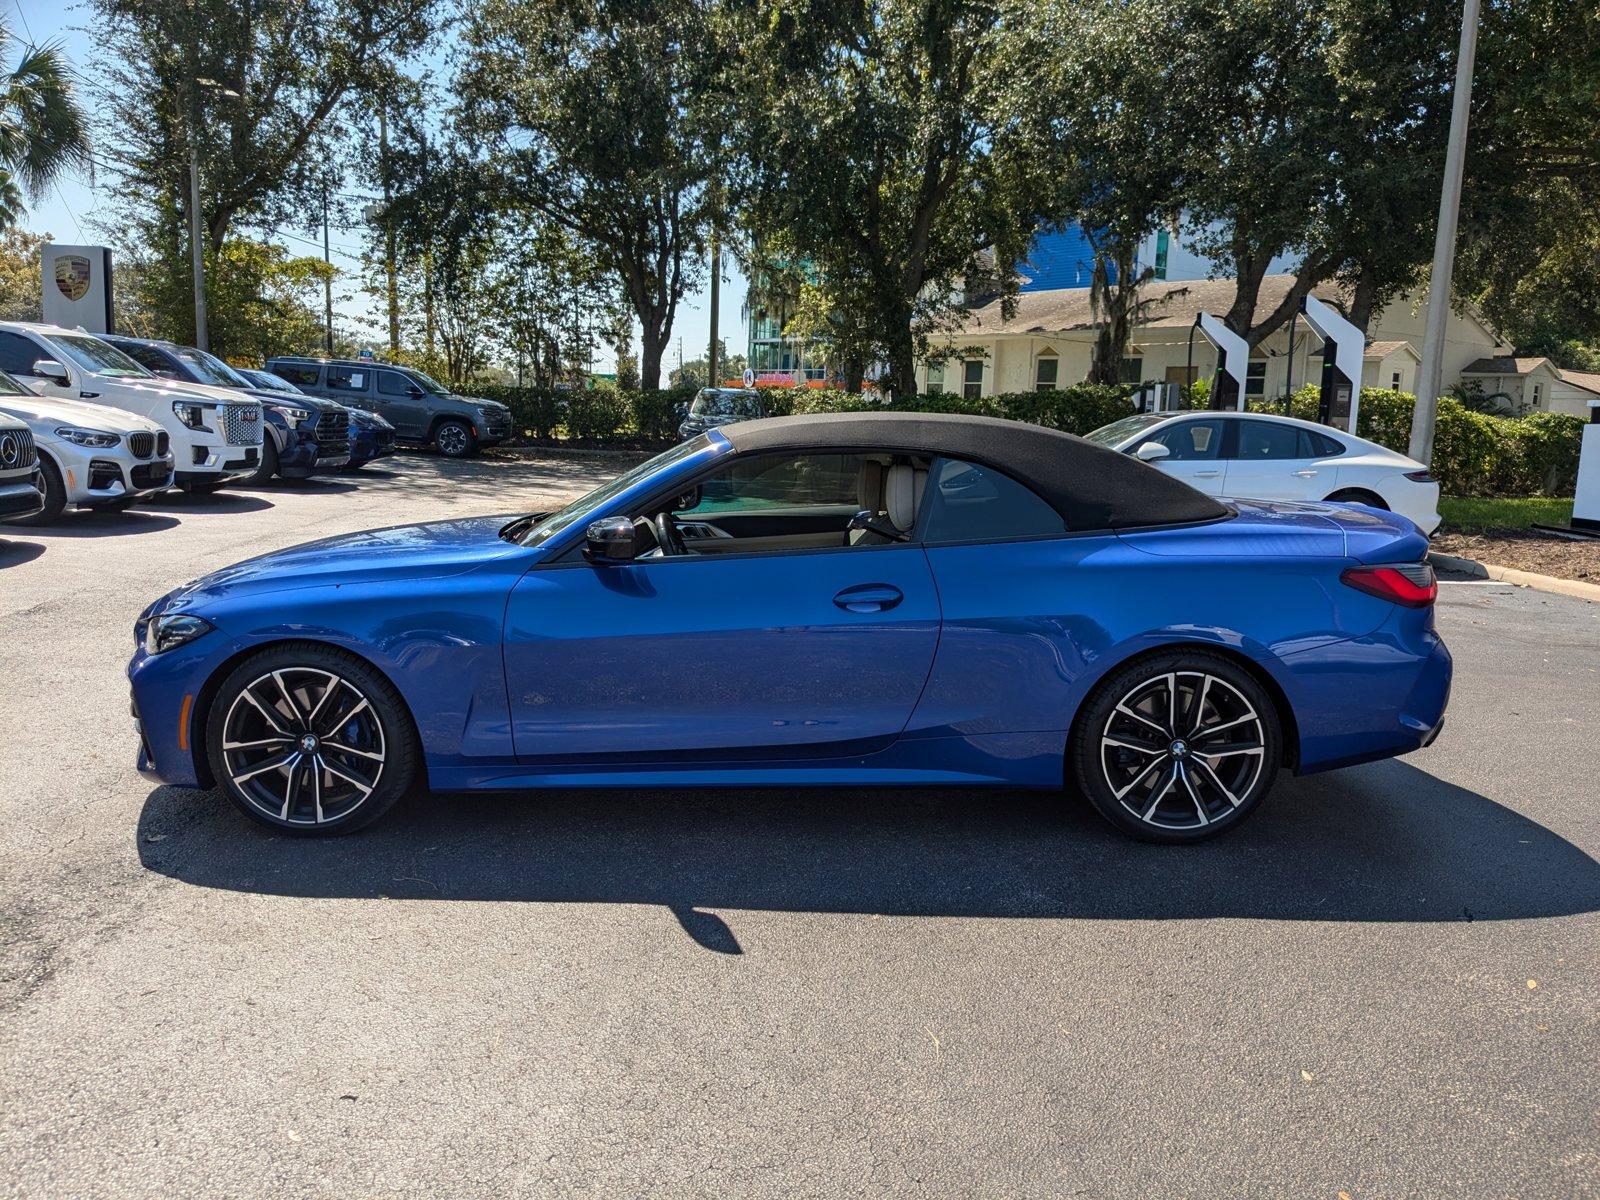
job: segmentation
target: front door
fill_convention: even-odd
[[[409,377],[397,370],[376,370],[376,410],[394,425],[398,435],[409,438],[427,437],[429,423],[427,397]]]
[[[532,570],[512,590],[505,620],[505,661],[518,759],[533,763],[681,762],[862,754],[887,746],[902,732],[928,678],[939,634],[939,604],[926,554],[916,543],[759,553],[645,558],[626,565],[594,565],[581,561]]]
[[[1223,459],[1224,423],[1220,418],[1182,418],[1163,426],[1154,435],[1144,440],[1158,442],[1169,450],[1168,456],[1155,460],[1155,465],[1168,474],[1180,479],[1208,495],[1217,496],[1223,493],[1225,464]]]

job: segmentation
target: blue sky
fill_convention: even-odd
[[[92,221],[111,219],[112,180],[105,175],[92,182],[85,178],[67,178],[50,193],[30,202],[22,224],[31,231],[51,234],[56,241],[93,244],[98,240]],[[60,41],[75,68],[87,72],[92,58],[92,43],[81,27],[87,23],[87,14],[80,4],[65,6],[57,0],[0,0],[11,9],[11,26],[16,37],[37,43]],[[681,336],[685,360],[701,356],[709,342],[709,295],[704,289],[683,299],[672,334],[673,342],[664,359],[663,384],[666,372],[678,362],[678,340]],[[726,265],[719,318],[720,331],[731,353],[744,353],[745,332],[740,313],[746,283],[732,262]],[[334,230],[330,238],[333,262],[347,270],[356,271],[363,241],[359,230]],[[382,325],[381,316],[365,296],[358,295],[336,307],[348,319],[365,318],[365,324],[376,332]],[[320,245],[303,240],[302,231],[291,231],[278,239],[295,253],[320,254]],[[610,370],[614,365],[610,351],[602,351],[596,363],[597,370]],[[92,107],[97,96],[90,81],[81,89],[85,103]],[[5,48],[8,63],[16,58],[17,46]],[[358,290],[354,275],[347,282],[346,291]]]

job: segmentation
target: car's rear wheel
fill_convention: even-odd
[[[476,438],[471,425],[464,421],[453,419],[447,419],[439,423],[435,430],[434,439],[441,454],[447,457],[462,458],[471,456],[476,451]]]
[[[416,774],[419,750],[408,712],[393,685],[366,662],[353,655],[327,647],[286,645],[247,658],[223,683],[212,706],[207,727],[207,748],[212,774],[233,802],[252,818],[274,828],[299,835],[326,835],[350,832],[375,822],[406,792]]]
[[[27,517],[17,519],[14,523],[21,525],[45,525],[53,522],[61,516],[66,504],[66,492],[64,482],[59,470],[51,459],[41,454],[39,458],[40,478],[43,506],[40,511]]]
[[[1357,503],[1384,510],[1388,510],[1389,506],[1380,495],[1363,489],[1343,489],[1332,494],[1325,499],[1330,502]]]
[[[1273,699],[1250,673],[1226,657],[1198,649],[1152,655],[1115,672],[1093,691],[1080,714],[1069,751],[1071,776],[1081,790],[1106,819],[1123,831],[1144,840],[1171,843],[1197,842],[1236,826],[1252,812],[1270,788],[1282,764],[1282,734]]]

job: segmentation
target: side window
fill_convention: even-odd
[[[1247,420],[1239,422],[1236,458],[1245,461],[1292,459],[1296,458],[1301,445],[1299,430],[1292,426],[1260,421]]]
[[[330,390],[335,391],[366,393],[369,389],[372,370],[365,368],[335,366],[327,367],[326,387]]]
[[[1159,432],[1149,439],[1167,447],[1170,453],[1166,461],[1214,460],[1220,457],[1223,438],[1222,422],[1215,420],[1192,420],[1180,422]]]
[[[19,334],[8,332],[0,332],[0,368],[12,375],[33,376],[33,362],[55,356],[39,347],[29,339]]]
[[[390,396],[405,396],[410,395],[411,381],[399,372],[391,371],[378,371],[377,375],[378,389],[379,394]]]
[[[932,542],[984,541],[1004,538],[1053,536],[1065,533],[1063,517],[1030,490],[993,468],[950,459],[936,460],[930,473],[930,493],[923,541]]]
[[[298,386],[317,386],[321,369],[319,364],[304,364],[281,363],[269,368],[276,375]]]
[[[1345,447],[1331,437],[1309,430],[1301,430],[1299,434],[1301,440],[1299,457],[1308,458],[1328,458],[1344,453]]]
[[[697,501],[690,507],[674,509],[674,515],[689,519],[807,508],[835,508],[850,516],[863,507],[861,496],[865,460],[862,455],[834,453],[791,456],[766,456],[738,460],[700,483]]]

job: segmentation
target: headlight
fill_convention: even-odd
[[[144,647],[148,654],[159,654],[197,639],[213,629],[212,625],[202,618],[190,614],[176,613],[162,615],[152,618],[145,624]]]
[[[190,401],[179,400],[173,402],[172,407],[174,413],[183,424],[192,429],[201,430],[206,428],[203,420],[205,409],[204,405]]]
[[[311,418],[312,414],[309,409],[283,406],[281,410],[287,418],[297,426],[304,424]]]
[[[107,448],[117,446],[122,438],[116,433],[75,427],[61,427],[54,430],[55,436],[78,446],[94,448]]]

